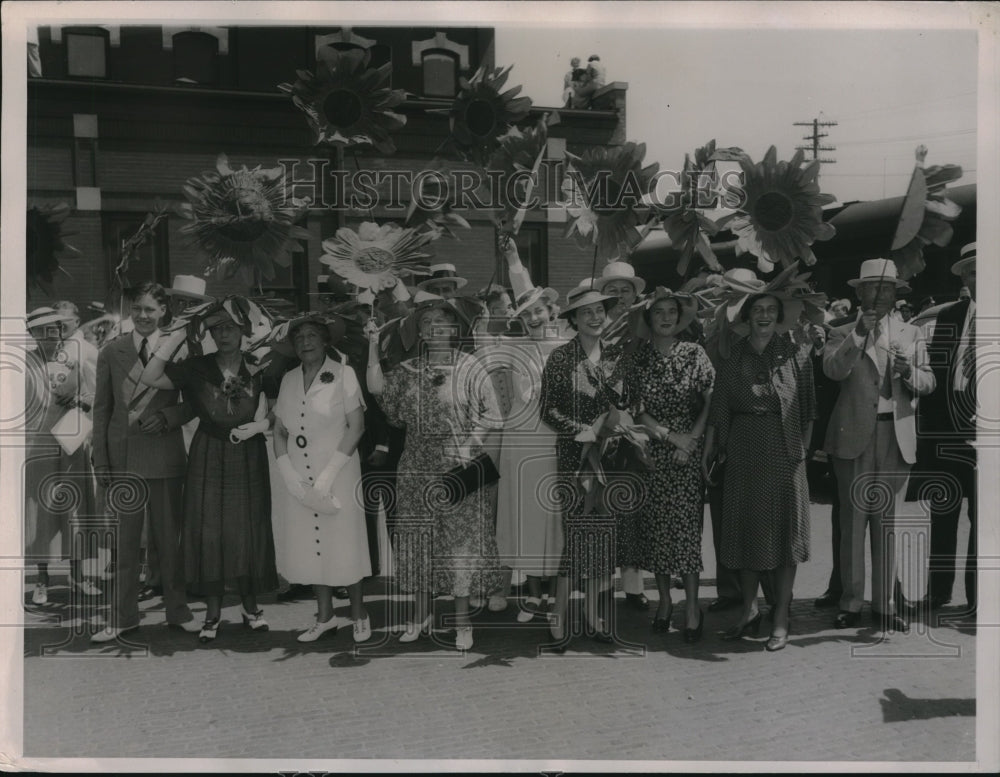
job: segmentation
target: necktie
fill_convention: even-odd
[[[976,372],[976,345],[975,341],[976,333],[976,327],[975,316],[973,316],[967,331],[967,342],[965,352],[963,353],[961,366],[963,374],[970,384],[974,383]]]
[[[141,344],[139,352],[139,356],[140,360],[144,366],[148,363],[149,357],[148,346],[148,342],[147,338],[142,338]]]

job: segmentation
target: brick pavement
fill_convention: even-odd
[[[70,630],[52,625],[31,627],[25,633],[24,755],[75,757],[378,758],[573,759],[824,762],[830,760],[962,761],[975,759],[975,631],[971,621],[959,619],[878,640],[867,616],[860,631],[832,629],[832,612],[813,609],[811,600],[823,590],[829,569],[829,506],[813,505],[812,560],[800,568],[793,607],[793,630],[789,647],[775,655],[764,652],[768,620],[759,638],[729,644],[716,635],[735,614],[706,614],[705,638],[695,646],[684,645],[679,630],[664,636],[649,633],[649,615],[628,610],[619,594],[617,612],[620,639],[641,647],[603,646],[579,637],[564,655],[538,655],[538,646],[547,639],[542,626],[516,628],[514,604],[505,613],[476,615],[475,646],[466,656],[425,639],[407,646],[391,638],[355,655],[349,627],[312,645],[299,645],[294,636],[313,619],[314,603],[262,601],[272,631],[253,635],[239,623],[237,602],[228,600],[217,645],[201,647],[194,636],[165,629],[159,601],[144,603],[145,619],[136,639],[149,649],[128,650],[119,645],[91,647],[84,635],[41,656],[43,646],[64,641]],[[377,584],[367,601],[376,629],[386,620],[386,586]],[[714,577],[710,530],[705,522],[705,579]],[[58,614],[65,589],[55,589],[48,610]],[[699,594],[703,607],[714,598],[714,588],[704,583]],[[39,622],[38,608],[28,607],[28,622]],[[439,599],[438,614],[450,612],[451,602]],[[959,581],[956,602],[964,601]],[[344,600],[337,614],[348,615]]]

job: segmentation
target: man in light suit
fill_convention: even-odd
[[[841,385],[831,416],[824,447],[832,458],[841,508],[841,543],[840,556],[843,591],[835,626],[840,629],[859,625],[865,586],[865,533],[870,529],[872,564],[872,610],[881,630],[908,631],[908,624],[895,612],[895,560],[894,529],[896,502],[902,500],[911,465],[916,461],[915,413],[918,396],[930,393],[936,385],[919,329],[890,316],[898,291],[910,289],[898,276],[892,260],[875,259],[863,261],[859,278],[848,282],[855,287],[861,305],[856,321],[831,329],[824,351],[824,374]]]
[[[95,474],[105,490],[118,478],[141,476],[148,488],[148,501],[133,513],[117,513],[116,591],[111,623],[91,638],[94,643],[109,642],[139,626],[140,546],[145,510],[149,512],[149,527],[156,541],[167,623],[193,633],[199,629],[187,604],[184,579],[181,534],[183,515],[182,495],[186,458],[180,427],[194,415],[190,405],[178,405],[178,392],[150,389],[137,381],[147,360],[154,351],[160,336],[159,324],[167,310],[168,297],[162,285],[145,282],[132,291],[131,315],[135,329],[110,341],[98,355],[93,438]]]

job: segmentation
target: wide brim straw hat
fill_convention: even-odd
[[[617,261],[607,264],[599,277],[594,279],[594,286],[598,291],[603,292],[607,285],[614,281],[626,281],[634,285],[636,296],[642,294],[645,288],[645,280],[636,275],[634,267],[627,262]]]
[[[511,315],[515,318],[521,315],[534,305],[541,301],[550,306],[559,300],[559,293],[555,290],[549,287],[543,287],[537,286],[523,293],[516,301],[516,306]]]
[[[767,290],[761,290],[747,297],[741,305],[741,309],[746,307],[753,300],[766,296],[773,297],[779,301],[783,309],[783,317],[781,322],[776,323],[774,328],[776,333],[781,334],[788,332],[797,325],[805,307],[804,302],[791,296],[786,293]],[[748,322],[742,320],[741,315],[732,326],[733,331],[739,335],[749,335],[750,327]]]
[[[404,317],[399,326],[399,333],[405,350],[409,351],[417,342],[419,338],[419,323],[421,318],[426,312],[436,309],[444,310],[455,316],[458,323],[459,333],[459,338],[468,337],[472,329],[472,322],[466,312],[459,306],[466,303],[460,299],[449,300],[421,290],[413,296],[414,308]],[[472,300],[478,310],[480,304]]]
[[[963,247],[960,252],[960,259],[951,266],[951,272],[956,275],[961,275],[967,267],[975,265],[976,259],[976,242],[973,242]]]
[[[329,346],[333,346],[343,338],[347,330],[347,324],[342,316],[335,314],[323,314],[312,312],[297,317],[276,326],[272,332],[269,344],[274,351],[284,356],[292,357],[296,356],[294,345],[292,339],[296,330],[304,324],[313,324],[327,330],[330,338]]]
[[[674,329],[674,333],[685,331],[697,317],[698,305],[696,298],[691,294],[671,290],[667,288],[658,286],[646,299],[643,306],[643,314],[639,317],[636,335],[648,340],[653,334],[645,320],[646,314],[657,303],[663,300],[671,299],[676,300],[679,310],[679,319]]]
[[[176,275],[170,288],[165,289],[167,295],[188,297],[202,301],[208,301],[214,298],[204,293],[206,289],[206,281],[202,278],[190,275]]]
[[[67,315],[47,306],[43,306],[35,309],[28,313],[26,317],[26,326],[29,330],[34,328],[41,327],[53,324],[60,324],[64,321],[70,320],[72,317]]]
[[[585,306],[600,302],[604,303],[605,312],[618,303],[618,298],[604,294],[595,288],[588,281],[568,292],[566,304],[559,313],[559,318],[567,318],[569,314]]]
[[[897,268],[893,260],[876,258],[867,260],[862,262],[858,278],[847,280],[848,285],[856,287],[865,282],[894,282],[897,291],[909,292],[911,290],[908,284],[898,276]]]
[[[462,288],[468,283],[467,279],[457,275],[456,267],[450,264],[439,264],[429,266],[430,275],[423,280],[416,284],[417,288],[425,291],[428,284],[444,281],[448,281],[455,282],[457,290]]]

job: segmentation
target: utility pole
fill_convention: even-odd
[[[811,141],[811,146],[797,146],[797,150],[811,151],[813,155],[813,161],[818,159],[822,163],[836,163],[835,159],[819,158],[819,151],[835,151],[836,147],[820,145],[820,139],[828,136],[828,133],[820,133],[820,127],[824,127],[837,126],[837,122],[821,121],[817,118],[809,122],[796,122],[792,124],[795,126],[803,126],[812,127],[812,134],[807,136],[803,136],[803,139]]]

